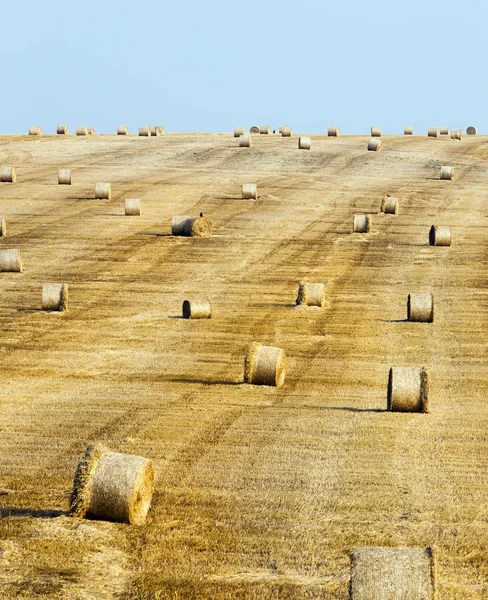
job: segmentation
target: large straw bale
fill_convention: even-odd
[[[68,134],[68,126],[66,125],[58,125],[57,128],[57,134],[63,135]]]
[[[413,322],[424,322],[431,323],[434,319],[434,301],[432,293],[417,293],[413,294],[409,294],[407,304],[407,320]]]
[[[298,292],[296,300],[296,304],[299,305],[314,306],[323,307],[325,303],[325,285],[321,283],[300,282],[299,285]]]
[[[28,132],[29,135],[40,136],[42,133],[42,128],[39,126],[30,126]]]
[[[473,126],[469,126],[468,128],[467,126],[466,133],[468,135],[476,135],[478,131],[477,132],[477,128]]]
[[[461,141],[462,137],[462,130],[460,129],[458,130],[451,130],[451,139],[453,140],[457,140]]]
[[[150,137],[151,135],[151,127],[149,126],[142,126],[144,127],[140,127],[138,131],[138,135],[141,136]]]
[[[383,196],[380,206],[380,211],[386,214],[398,214],[399,208],[399,203],[398,199],[387,194]]]
[[[58,184],[61,185],[71,185],[72,182],[71,177],[71,170],[69,169],[59,169],[58,172]]]
[[[270,134],[270,125],[263,125],[259,127],[259,133],[267,135]]]
[[[450,246],[452,238],[451,237],[451,228],[448,226],[442,226],[432,225],[429,234],[429,244],[432,246]]]
[[[106,199],[110,200],[111,198],[111,184],[109,183],[97,183],[95,187],[95,198],[98,199]]]
[[[440,135],[449,135],[450,130],[448,126],[440,126],[439,131]]]
[[[379,152],[382,150],[382,140],[380,139],[375,138],[371,138],[368,143],[368,148],[367,146],[368,151]]]
[[[404,135],[413,135],[413,127],[411,126],[405,126],[404,129]]]
[[[213,222],[209,217],[203,216],[193,218],[185,222],[185,235],[191,237],[212,237],[212,228]]]
[[[377,126],[372,126],[371,129],[371,137],[381,137],[381,128]]]
[[[369,233],[372,228],[372,215],[366,214],[355,214],[353,220],[353,232],[360,233]]]
[[[125,522],[136,525],[142,525],[146,520],[152,498],[154,487],[154,470],[152,461],[143,457],[112,452],[100,444],[96,444],[88,447],[76,470],[70,504],[70,512],[72,516],[81,517],[90,516],[118,522]]]
[[[0,251],[0,272],[23,272],[23,267],[21,253],[20,249],[8,249]]]
[[[88,134],[91,135],[95,134],[95,132],[94,128],[88,128]]]
[[[245,199],[257,199],[257,185],[255,184],[243,184],[242,189],[242,198]]]
[[[281,132],[282,137],[291,137],[292,135],[292,128],[289,126],[283,126]]]
[[[0,182],[6,182],[15,183],[16,181],[16,168],[14,167],[13,167],[4,166],[0,167]]]
[[[189,319],[208,319],[212,317],[212,310],[211,305],[209,300],[201,298],[196,298],[184,301],[182,307],[182,314],[184,318]]]
[[[250,135],[248,134],[244,134],[240,136],[239,141],[239,146],[242,147],[247,147],[251,148],[252,146],[252,139]]]
[[[311,138],[307,136],[300,136],[298,142],[298,148],[301,149],[306,149],[310,150],[311,146]]]
[[[335,126],[329,126],[328,129],[328,136],[331,137],[338,137],[339,135],[339,127]]]
[[[87,127],[86,127],[81,126],[76,129],[76,135],[79,136],[87,136],[89,133],[89,131]]]
[[[162,134],[161,126],[153,126],[151,129],[151,136],[158,137],[156,136],[161,136]]]
[[[439,130],[436,128],[429,128],[428,131],[428,137],[430,137],[437,138],[439,135]]]
[[[129,131],[128,130],[128,126],[118,126],[117,131],[117,135],[128,135]]]
[[[362,547],[354,550],[351,557],[350,600],[436,600],[437,596],[436,587],[436,566],[433,552],[431,548],[418,548]]]
[[[190,220],[191,222],[191,216],[172,216],[172,236],[185,236],[187,227]]]
[[[280,348],[270,346],[266,346],[253,342],[249,347],[245,357],[244,366],[244,382],[259,385],[280,386],[284,383],[286,367],[286,355],[284,350]]]
[[[125,198],[125,216],[140,216],[141,212],[141,203],[140,198]]]
[[[68,284],[44,284],[42,291],[42,309],[45,311],[57,311],[62,312],[68,310]]]
[[[387,410],[395,412],[413,412],[428,413],[428,408],[430,381],[426,368],[397,367],[391,367],[389,373],[387,399]]]
[[[440,179],[443,180],[452,180],[454,175],[454,168],[449,166],[441,166],[441,170]]]
[[[245,128],[243,127],[237,127],[235,128],[234,129],[234,137],[239,137],[245,134]]]
[[[259,134],[260,132],[260,127],[258,126],[252,126],[250,129],[250,133]]]

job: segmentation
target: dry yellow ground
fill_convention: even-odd
[[[0,598],[82,599],[347,599],[350,550],[359,545],[438,546],[441,600],[488,599],[488,371],[487,367],[488,139],[478,136],[455,142],[442,138],[384,136],[382,153],[366,152],[367,136],[313,137],[311,151],[297,151],[297,139],[257,135],[253,149],[242,149],[231,135],[166,135],[161,138],[0,136],[0,164],[18,166],[17,184],[0,184],[0,213],[7,217],[8,237],[0,239],[0,248],[22,248],[25,272],[0,274],[0,343],[2,382],[0,399]],[[88,443],[99,440],[115,450],[153,458],[157,473],[157,486],[148,524],[142,528],[65,517],[75,466]],[[388,369],[399,366],[427,366],[432,378],[430,415],[386,413]],[[242,385],[244,353],[251,340],[283,347],[288,355],[287,379],[281,389]],[[172,215],[211,215],[215,234],[209,239],[170,237]],[[377,212],[384,192],[400,197],[400,215],[373,215],[373,234],[350,235],[354,212]],[[436,315],[434,324],[405,323],[408,292],[434,292]],[[71,310],[65,315],[40,311],[42,283],[68,282]],[[326,284],[326,309],[293,307],[299,280],[304,278]],[[180,318],[182,300],[195,295],[210,298],[215,318],[191,322]],[[453,247],[429,248],[427,235],[432,224],[453,226]],[[124,198],[141,197],[142,217],[124,217]],[[95,182],[112,182],[112,201],[94,200]],[[240,199],[241,183],[258,183],[258,201]],[[57,169],[73,168],[73,186],[57,186]],[[456,180],[439,180],[440,165],[454,165]]]

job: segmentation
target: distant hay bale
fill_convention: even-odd
[[[155,126],[151,128],[150,129],[150,134],[155,137],[160,136],[162,133],[160,127],[161,126]]]
[[[299,284],[298,293],[296,301],[296,305],[314,306],[323,307],[325,303],[325,288],[324,284],[318,283],[300,282]]]
[[[267,135],[270,134],[270,125],[263,125],[259,127],[259,133]]]
[[[354,549],[351,560],[350,600],[436,600],[437,595],[436,574],[436,567],[433,550],[429,548],[375,547],[364,547]]]
[[[250,135],[246,134],[240,136],[239,141],[239,147],[247,147],[251,148],[252,146],[252,139]]]
[[[284,350],[276,347],[266,346],[253,342],[249,347],[246,354],[244,364],[244,382],[257,385],[281,386],[284,382],[285,378],[286,364],[286,356]]]
[[[83,126],[76,128],[76,135],[79,136],[86,136],[90,133],[89,132],[87,127],[81,127]]]
[[[172,216],[172,236],[185,236],[186,234],[187,222],[191,220],[191,217],[187,216]]]
[[[212,237],[212,228],[213,224],[212,220],[208,217],[204,216],[193,218],[185,222],[185,231],[184,235],[190,237]]]
[[[281,135],[282,133],[284,128],[289,126],[282,125],[284,126],[280,126],[278,130]]]
[[[437,138],[439,135],[439,130],[436,128],[429,128],[428,131],[428,137],[430,137]]]
[[[100,444],[96,444],[88,447],[76,470],[70,504],[70,515],[77,517],[91,516],[117,522],[127,522],[134,525],[142,525],[146,520],[150,506],[154,489],[154,470],[152,462],[144,457],[112,452]]]
[[[155,128],[159,133],[157,134],[159,135],[163,135],[164,133],[164,126],[160,125],[155,126]]]
[[[151,127],[147,126],[142,126],[144,127],[140,127],[138,131],[138,135],[141,136],[150,137],[151,135]]]
[[[245,199],[257,199],[257,185],[255,184],[243,184],[242,189],[242,198]]]
[[[449,135],[449,127],[447,126],[441,126],[439,129],[440,136],[441,135]]]
[[[333,126],[329,126],[328,129],[328,136],[331,137],[338,137],[339,135],[339,127]]]
[[[239,137],[245,134],[245,128],[241,127],[237,127],[235,128],[234,129],[234,137]]]
[[[372,138],[369,140],[368,147],[368,151],[380,152],[382,149],[382,139]]]
[[[0,237],[6,237],[7,233],[6,222],[6,220],[4,216],[0,216]]]
[[[62,312],[68,310],[68,284],[44,284],[42,291],[42,310],[47,311],[57,311]]]
[[[57,134],[63,135],[64,134],[68,134],[68,126],[66,125],[58,125],[57,128]]]
[[[425,368],[397,367],[391,367],[389,373],[387,399],[387,410],[395,412],[416,412],[427,413],[430,387],[430,381],[428,373]]]
[[[429,293],[417,293],[415,294],[409,294],[407,304],[407,320],[413,322],[423,322],[432,323],[434,319],[434,303],[433,294]]]
[[[128,135],[129,131],[128,130],[128,126],[118,126],[117,131],[117,135]]]
[[[18,249],[9,249],[5,250],[0,250],[0,272],[17,272],[21,273],[23,271],[23,267],[21,255],[21,251]]]
[[[208,319],[212,317],[212,311],[210,302],[206,299],[198,298],[193,299],[184,301],[182,307],[182,314],[184,318],[189,319]]]
[[[31,135],[36,136],[40,136],[42,133],[42,128],[39,126],[31,126],[30,128],[29,126],[28,134]]]
[[[94,128],[88,128],[88,134],[90,135],[95,134],[95,132]]]
[[[298,142],[298,148],[301,149],[306,149],[310,150],[311,146],[311,138],[307,136],[300,136]]]
[[[16,168],[14,167],[13,167],[4,166],[0,167],[0,182],[6,182],[15,183],[16,181]]]
[[[405,126],[404,129],[404,135],[413,135],[413,127],[411,126]]]
[[[468,135],[476,135],[478,131],[477,132],[477,128],[473,126],[469,126],[468,128],[467,126],[466,133]]]
[[[383,196],[380,206],[380,211],[386,214],[398,214],[399,208],[399,203],[398,199],[393,197],[387,194]]]
[[[139,198],[125,198],[125,216],[140,216],[141,212],[141,202]]]
[[[69,169],[59,169],[58,174],[58,184],[61,185],[71,185],[72,181],[71,180],[71,170]]]
[[[252,126],[250,129],[250,133],[259,134],[260,132],[260,127],[258,126]]]
[[[355,214],[353,220],[353,232],[360,233],[367,233],[371,232],[372,228],[372,215],[366,214]]]
[[[456,140],[461,140],[462,138],[462,130],[458,129],[460,130],[451,130],[451,139]]]
[[[454,172],[454,168],[449,166],[441,166],[441,170],[440,179],[443,180],[452,180],[453,178]]]
[[[283,126],[281,132],[282,137],[291,137],[292,135],[292,128],[288,126]]]
[[[371,137],[381,137],[381,128],[377,126],[372,126],[371,129]]]
[[[109,183],[97,183],[95,187],[95,198],[98,199],[106,199],[110,200],[111,198],[111,184]]]
[[[432,246],[451,246],[451,228],[448,226],[440,226],[432,225],[429,234],[429,244]]]

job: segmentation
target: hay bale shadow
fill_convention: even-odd
[[[0,509],[0,517],[17,517],[46,518],[56,518],[62,516],[66,516],[69,514],[67,511],[57,510],[45,510],[41,509],[25,508],[5,507]]]
[[[213,386],[218,385],[222,385],[235,386],[242,385],[243,382],[225,381],[206,380],[202,379],[186,378],[173,378],[169,381],[179,383],[189,383],[210,385]]]

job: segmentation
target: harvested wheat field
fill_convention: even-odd
[[[299,150],[296,138],[254,135],[252,148],[242,148],[233,135],[166,134],[157,137],[49,135],[0,136],[0,166],[16,167],[16,183],[0,183],[0,212],[8,223],[8,237],[0,237],[0,249],[20,249],[23,271],[0,273],[2,380],[0,411],[0,599],[137,600],[349,599],[353,551],[363,547],[435,548],[439,600],[479,600],[488,598],[488,377],[486,341],[488,322],[488,138],[479,135],[452,142],[448,137],[382,135],[382,153],[367,152],[369,137],[313,135],[309,152]],[[151,460],[155,475],[154,493],[146,522],[141,526],[69,516],[74,473],[88,445],[98,443],[115,452]],[[429,413],[387,412],[388,375],[391,367],[427,368],[430,378]],[[286,351],[286,379],[280,387],[244,384],[244,357],[252,341]],[[407,321],[406,300],[410,293],[433,293],[436,313],[433,323]],[[178,237],[170,235],[173,215],[211,218],[210,237]],[[42,311],[43,284],[69,285],[69,311]],[[297,287],[303,281],[324,283],[324,306],[296,305]],[[182,301],[202,297],[212,304],[212,319],[182,319]],[[452,246],[429,246],[431,226],[451,226]],[[374,214],[372,232],[351,234],[354,214]],[[138,219],[125,217],[124,198],[139,198],[144,209]],[[398,215],[378,211],[384,194],[397,198],[402,208]],[[242,184],[257,183],[259,199],[242,199]],[[95,199],[95,185],[110,182],[111,199]],[[71,169],[72,186],[58,186],[58,169]],[[439,179],[442,165],[454,167],[454,180]]]

